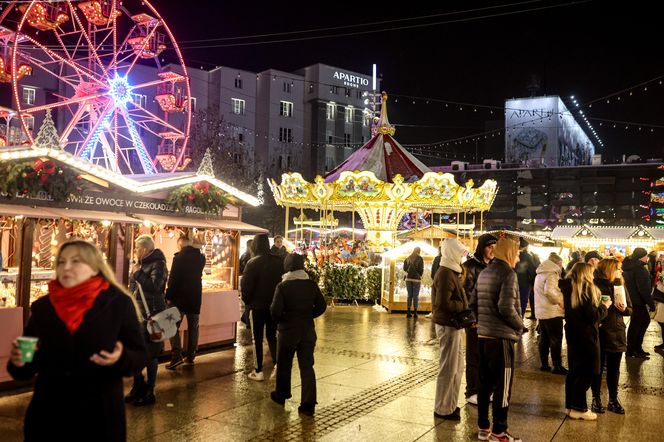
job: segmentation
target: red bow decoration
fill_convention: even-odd
[[[38,172],[42,170],[44,166],[44,162],[43,161],[38,159],[39,160],[36,160],[34,164],[33,169],[36,172]]]
[[[56,167],[55,163],[51,160],[47,160],[47,161],[43,163],[43,171],[48,175],[53,175],[56,171]]]

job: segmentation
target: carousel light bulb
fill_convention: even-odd
[[[152,225],[151,221],[150,221],[146,219],[145,221],[144,219],[143,225],[148,228],[152,226]]]

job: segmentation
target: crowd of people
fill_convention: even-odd
[[[565,267],[561,257],[553,252],[542,262],[528,252],[528,244],[524,239],[497,238],[487,233],[479,237],[476,251],[462,264],[465,248],[456,238],[442,241],[438,259],[433,268],[432,318],[440,345],[440,357],[433,416],[447,420],[460,420],[460,410],[457,404],[462,374],[464,369],[460,341],[465,330],[466,350],[465,354],[466,402],[478,406],[478,440],[513,442],[522,440],[508,432],[508,414],[514,374],[514,346],[529,329],[524,326],[526,306],[530,302],[531,319],[537,319],[540,370],[566,376],[565,387],[566,414],[572,419],[594,420],[607,411],[619,414],[626,414],[618,396],[620,365],[623,353],[632,358],[648,358],[650,354],[643,349],[644,334],[650,323],[649,311],[658,310],[655,320],[664,326],[664,279],[661,261],[641,247],[623,260],[594,251],[572,256],[573,261]],[[608,400],[605,408],[601,393],[602,377],[605,369]],[[568,368],[564,367],[562,355],[563,331],[566,339]],[[588,409],[587,392],[591,388],[592,401]],[[625,316],[632,316],[628,329],[625,324]],[[654,350],[664,350],[664,343],[656,346]],[[488,417],[492,406],[492,422]]]

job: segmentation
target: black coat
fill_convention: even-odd
[[[26,441],[63,440],[85,440],[124,441],[126,437],[125,406],[123,399],[122,376],[128,376],[145,366],[147,359],[146,349],[134,304],[130,298],[115,288],[111,287],[98,295],[92,307],[87,311],[79,328],[72,335],[57,315],[48,296],[36,300],[31,306],[31,315],[25,328],[24,335],[39,338],[39,347],[32,362],[18,368],[9,363],[7,369],[15,380],[28,380],[37,375],[32,399],[26,413],[24,433]],[[89,357],[102,350],[112,351],[117,341],[122,341],[124,348],[120,361],[109,367],[102,367],[90,361]]]
[[[534,286],[534,281],[536,276],[536,272],[537,266],[533,257],[531,254],[524,250],[520,252],[519,257],[519,261],[516,266],[516,270],[518,281],[519,287],[521,288]]]
[[[439,253],[434,259],[432,263],[431,270],[431,276],[432,280],[435,280],[435,276],[437,271],[440,267],[440,262],[442,257],[443,256]]]
[[[603,296],[609,296],[613,304],[609,307],[606,318],[603,319],[599,328],[600,346],[602,350],[609,352],[626,352],[627,348],[626,335],[626,326],[623,319],[624,316],[630,316],[632,313],[632,304],[629,295],[625,294],[627,304],[625,310],[622,312],[616,308],[615,304],[614,289],[614,283],[604,278],[599,277],[596,275],[594,280],[595,284],[600,290]]]
[[[259,255],[251,259],[247,264],[243,274],[241,287],[242,293],[242,299],[245,305],[254,310],[269,310],[273,299],[276,287],[281,281],[282,276],[284,272],[283,259],[279,256],[268,253]]]
[[[272,317],[277,324],[279,332],[284,331],[302,333],[315,327],[313,319],[323,314],[326,309],[326,302],[317,284],[313,281],[309,279],[294,279],[283,281],[277,285],[272,303],[270,309]]]
[[[165,299],[169,301],[179,309],[181,313],[200,314],[202,295],[202,275],[206,260],[205,256],[198,249],[191,246],[186,246],[179,252],[174,255],[173,261],[168,280],[168,287],[166,291]]]
[[[421,280],[424,271],[424,267],[423,258],[419,255],[415,255],[411,254],[403,263],[403,268],[406,273],[406,280]]]
[[[654,309],[654,303],[652,299],[652,288],[649,271],[646,264],[639,260],[628,257],[623,262],[622,267],[625,286],[628,292],[634,306],[652,306]]]
[[[576,361],[583,361],[583,366],[587,367],[594,374],[598,374],[600,369],[599,323],[607,316],[607,309],[602,303],[597,307],[590,302],[586,302],[576,308],[572,308],[571,303],[572,287],[570,279],[559,280],[559,287],[563,295],[565,314],[565,329],[568,347],[568,351],[573,352],[579,356]]]
[[[151,253],[143,258],[140,263],[140,269],[130,275],[130,289],[134,294],[141,313],[142,317],[146,319],[146,314],[143,302],[137,289],[137,283],[140,283],[151,315],[154,315],[166,309],[164,293],[168,277],[168,273],[165,256],[161,250],[156,249]],[[157,357],[163,349],[163,343],[157,342],[151,342],[145,326],[148,323],[144,320],[143,327],[144,336],[146,340],[149,354],[151,359]]]
[[[488,264],[483,261],[483,258],[478,258],[477,255],[473,255],[462,264],[465,272],[464,290],[468,299],[469,307],[474,313],[476,318],[478,318],[478,302],[476,286],[480,272],[486,268]]]

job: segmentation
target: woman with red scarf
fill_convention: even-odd
[[[126,428],[122,377],[131,375],[146,364],[146,350],[135,304],[130,296],[116,281],[112,271],[98,249],[93,245],[82,240],[73,240],[63,244],[56,255],[56,279],[49,282],[49,294],[35,301],[31,307],[31,314],[23,335],[39,338],[38,345],[32,362],[25,363],[15,341],[8,365],[8,371],[15,380],[29,380],[36,376],[33,396],[26,413],[24,431],[25,441],[58,440],[89,440],[126,441]]]

